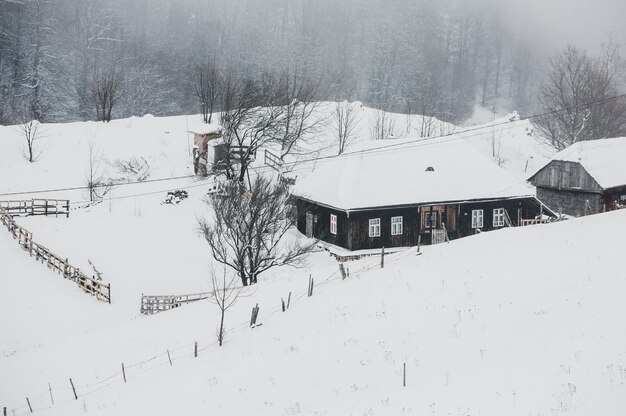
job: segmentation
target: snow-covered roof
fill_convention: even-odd
[[[377,141],[359,152],[311,162],[306,168],[298,169],[298,180],[293,190],[294,194],[312,201],[344,210],[354,210],[367,208],[428,203],[534,196],[534,191],[523,182],[516,181],[505,171],[463,141],[447,139],[411,140],[392,140],[393,146],[377,150],[373,149],[387,144]]]
[[[626,185],[626,138],[623,137],[619,138],[614,138],[577,142],[552,156],[551,160],[575,162],[580,163],[602,188],[606,189],[618,186]]]
[[[222,126],[215,124],[199,124],[197,125],[189,128],[189,132],[196,134],[204,135],[209,134],[221,134],[222,130]]]

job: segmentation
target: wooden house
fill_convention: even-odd
[[[578,142],[558,153],[553,156],[548,164],[535,173],[529,180],[537,189],[537,196],[554,211],[574,216],[593,214],[616,209],[626,205],[626,138],[607,139]]]
[[[212,170],[212,166],[216,164],[223,157],[224,149],[222,149],[223,145],[220,140],[222,136],[222,130],[221,126],[212,124],[203,124],[188,131],[194,134],[193,156],[194,166],[194,172],[197,174],[205,175]]]
[[[309,167],[312,172],[306,172],[306,168],[299,169],[299,177],[293,191],[298,217],[298,228],[303,234],[349,250],[415,246],[419,239],[422,244],[432,244],[485,231],[535,222],[542,212],[555,217],[553,212],[543,206],[526,183],[514,180],[507,172],[466,144],[434,140],[422,143],[401,140],[392,148],[379,150],[365,149],[358,153],[319,160]]]

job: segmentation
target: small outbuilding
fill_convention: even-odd
[[[380,149],[371,148],[349,154],[316,161],[309,166],[310,172],[304,167],[298,169],[300,175],[293,191],[297,214],[298,228],[303,234],[352,251],[417,245],[419,240],[423,244],[433,244],[485,231],[511,226],[524,225],[543,221],[542,214],[555,217],[555,213],[548,209],[535,197],[534,192],[525,182],[514,179],[508,173],[467,144],[460,141],[430,140],[425,143],[398,139],[392,147]]]
[[[194,134],[193,156],[194,168],[194,173],[201,175],[206,175],[219,160],[222,160],[224,151],[221,139],[222,135],[222,127],[214,124],[204,124],[189,130],[189,132]]]
[[[626,206],[626,138],[612,138],[577,142],[553,156],[548,164],[535,173],[529,180],[537,189],[537,197],[556,212],[578,217],[612,210]]]

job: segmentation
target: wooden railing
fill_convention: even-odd
[[[550,220],[548,219],[520,219],[520,226],[524,226],[540,224],[545,224],[550,222]]]
[[[280,172],[282,164],[282,162],[280,158],[271,152],[266,149],[264,153],[264,159],[265,165],[269,166],[270,167],[279,172]]]
[[[160,295],[152,296],[142,295],[141,300],[141,314],[150,315],[176,308],[189,303],[206,299],[213,296],[213,292],[203,292],[205,293],[200,293],[184,295]]]
[[[3,209],[9,216],[26,215],[30,216],[37,215],[55,215],[53,216],[64,215],[69,218],[69,200],[49,199],[32,199],[30,200],[18,200],[0,201],[0,209]]]
[[[111,289],[110,284],[105,283],[100,280],[89,277],[83,273],[80,269],[73,266],[69,263],[68,259],[55,254],[49,249],[33,240],[32,233],[16,224],[12,217],[4,208],[0,208],[0,224],[4,225],[23,249],[29,252],[30,256],[35,258],[35,260],[44,264],[50,269],[60,274],[65,278],[75,282],[83,290],[97,299],[111,304]]]

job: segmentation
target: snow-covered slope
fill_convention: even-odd
[[[144,348],[146,359],[156,352],[152,338],[168,332],[212,338],[215,325],[208,302],[101,330],[96,326],[90,336],[97,340],[101,332],[109,335],[91,346],[96,350],[80,350],[59,359],[61,352],[47,345],[39,346],[39,360],[28,360],[28,351],[2,357],[2,401],[12,407],[25,406],[23,396],[38,396],[37,409],[49,407],[46,414],[202,414],[327,414],[540,415],[619,415],[626,404],[626,337],[621,329],[626,307],[622,298],[626,285],[619,254],[626,250],[626,238],[613,230],[626,222],[626,210],[556,224],[501,230],[426,249],[420,257],[411,250],[389,256],[382,271],[376,257],[349,264],[350,276],[345,282],[328,273],[333,269],[309,269],[319,281],[312,298],[301,297],[306,287],[305,273],[287,283],[261,284],[252,299],[246,297],[233,313],[232,322],[244,321],[250,305],[258,302],[263,312],[259,328],[232,331],[225,347],[207,346],[193,359],[192,343],[175,352],[177,359],[172,367],[163,353],[149,364],[129,369],[128,383],[124,384],[118,364],[106,358],[115,354],[118,361],[137,362],[141,354],[129,347]],[[111,374],[112,378],[98,385],[78,388],[79,400],[75,402],[65,375],[80,380],[104,379]],[[32,294],[13,283],[8,286],[15,301],[27,302]],[[279,299],[292,289],[295,297],[289,311],[278,312]],[[76,310],[60,309],[58,326],[71,325]],[[57,405],[50,406],[46,385],[51,376]],[[407,369],[406,387],[402,386],[403,363]],[[12,248],[1,237],[3,253]],[[19,278],[13,272],[7,278],[12,282]],[[22,373],[32,376],[27,385]],[[34,304],[32,314],[42,313]],[[75,364],[83,361],[82,372]]]
[[[226,317],[227,343],[222,349],[215,346],[217,306],[205,301],[146,318],[139,313],[140,294],[175,294],[201,292],[209,288],[210,252],[197,231],[197,218],[207,214],[203,201],[210,181],[182,180],[116,187],[103,204],[71,211],[70,218],[20,218],[16,221],[33,232],[34,239],[87,271],[90,259],[112,285],[113,305],[101,304],[32,259],[14,242],[4,228],[0,231],[0,406],[17,415],[28,413],[27,396],[37,413],[66,415],[81,414],[274,414],[559,415],[616,414],[626,406],[626,342],[619,325],[626,310],[620,296],[626,288],[619,256],[626,244],[619,230],[626,222],[625,211],[543,226],[496,231],[426,249],[420,257],[411,250],[388,256],[384,271],[375,257],[347,264],[351,277],[341,282],[336,261],[323,252],[313,254],[304,269],[280,268],[267,273],[256,286],[246,291]],[[90,140],[95,142],[107,174],[117,174],[111,162],[137,157],[149,161],[152,179],[192,174],[187,132],[197,116],[116,120],[109,124],[87,123],[44,125],[48,150],[34,165],[19,156],[19,136],[14,127],[0,127],[0,193],[36,189],[84,185]],[[523,180],[525,161],[538,150],[523,128],[510,126],[510,134],[503,130],[504,167]],[[369,127],[376,112],[362,106],[357,138],[350,149],[371,148]],[[481,128],[462,137],[489,157],[492,132]],[[161,204],[166,190],[181,187],[189,190],[189,198],[174,206]],[[333,154],[331,126],[319,133],[316,154]],[[84,190],[37,195],[83,200],[89,197]],[[261,326],[249,330],[250,309],[259,303]],[[312,299],[305,296],[310,274],[317,284]],[[280,313],[281,301],[292,292],[291,309]],[[414,126],[406,116],[394,115],[398,126]],[[68,378],[75,380],[79,401],[74,400]],[[407,364],[407,387],[402,387],[402,364]],[[199,357],[193,358],[194,341],[199,341]],[[122,378],[121,363],[126,365],[127,383]],[[51,405],[48,382],[56,404]]]

